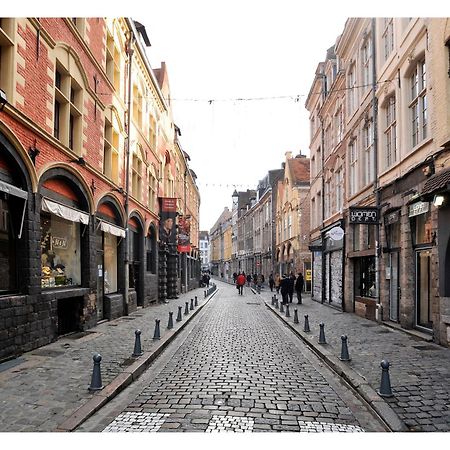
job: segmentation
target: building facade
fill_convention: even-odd
[[[1,209],[0,256],[0,361],[48,343],[62,335],[92,327],[100,320],[117,318],[160,299],[159,255],[159,197],[176,197],[174,183],[178,158],[175,148],[175,130],[162,76],[159,80],[146,58],[145,47],[150,44],[144,26],[130,19],[76,18],[2,18],[0,22],[0,87],[3,101],[0,109],[0,203]],[[192,208],[191,213],[198,224],[198,209]]]

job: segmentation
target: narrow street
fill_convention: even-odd
[[[266,308],[262,299],[246,287],[241,298],[233,286],[220,283],[219,291],[187,329],[164,352],[140,378],[77,429],[79,431],[115,432],[120,431],[152,431],[211,432],[222,431],[243,432],[272,431],[311,432],[334,431],[341,432],[386,431],[348,387],[334,374],[283,324]]]

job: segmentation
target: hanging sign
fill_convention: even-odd
[[[377,224],[379,220],[378,219],[378,209],[375,207],[349,207],[349,219],[350,223],[357,224]]]
[[[412,217],[423,214],[429,211],[429,202],[417,202],[409,206],[409,217]]]
[[[342,239],[344,235],[344,231],[341,227],[337,226],[333,228],[328,232],[328,236],[334,241],[338,241]]]
[[[191,251],[190,236],[190,216],[180,216],[178,219],[178,242],[177,249],[179,253],[188,253]]]

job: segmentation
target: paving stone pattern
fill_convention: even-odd
[[[136,311],[128,316],[100,324],[86,332],[64,337],[53,343],[22,355],[22,363],[0,373],[0,432],[9,431],[52,431],[94,395],[88,390],[91,380],[93,364],[92,356],[98,352],[102,357],[101,366],[102,382],[105,387],[136,359],[132,358],[136,329],[142,330],[141,340],[143,352],[152,350],[159,341],[153,341],[155,319],[160,319],[161,337],[167,332],[168,312],[173,311],[175,317],[179,306],[184,306],[185,302],[197,295],[199,306],[205,302],[203,289],[196,289],[173,300],[166,304],[156,304]],[[188,319],[183,315],[182,322],[174,322],[174,331]]]
[[[347,404],[311,362],[311,358],[301,341],[282,325],[265,306],[248,290],[243,297],[237,296],[234,288],[224,285],[214,299],[184,342],[153,381],[125,408],[124,412],[169,414],[158,431],[248,432],[253,431],[361,431],[360,423]]]
[[[294,302],[290,318],[282,318],[297,329],[303,331],[304,315],[308,313],[311,335],[319,336],[319,323],[325,323],[326,348],[336,356],[340,356],[342,342],[341,335],[347,335],[349,353],[351,361],[346,364],[369,382],[374,390],[379,390],[381,379],[381,362],[384,358],[390,362],[390,381],[394,397],[384,399],[392,408],[411,431],[450,431],[450,349],[428,342],[399,330],[362,318],[352,313],[343,313],[333,308],[311,300],[307,295],[301,306]],[[262,296],[270,306],[273,293],[265,291]],[[298,309],[299,324],[293,324],[293,308]]]

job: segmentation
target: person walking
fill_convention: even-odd
[[[246,278],[247,280],[248,286],[249,286],[251,285],[252,277],[249,273]]]
[[[269,276],[269,286],[272,293],[273,291],[273,290],[275,283],[272,272]]]
[[[301,272],[299,272],[295,284],[295,289],[297,296],[298,304],[302,304],[302,293],[304,286],[304,278]]]
[[[240,273],[237,277],[236,280],[236,284],[238,291],[239,295],[243,295],[243,288],[245,284],[246,280],[246,278],[244,274]]]
[[[286,274],[285,273],[280,281],[280,289],[282,298],[282,302],[285,306],[288,302],[289,288],[289,280]]]
[[[291,271],[289,278],[289,287],[288,289],[289,303],[292,303],[293,301],[293,297],[295,286],[295,284],[296,278],[293,272]]]

